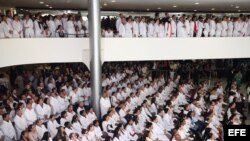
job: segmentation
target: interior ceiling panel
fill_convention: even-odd
[[[188,12],[192,11],[205,12],[211,11],[212,12],[250,12],[250,0],[100,0],[101,4],[102,10],[107,11],[163,11],[184,12]],[[0,7],[12,7],[21,8],[44,9],[54,9],[75,10],[87,10],[88,6],[88,0],[0,0]]]

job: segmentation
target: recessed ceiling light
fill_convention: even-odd
[[[200,4],[197,2],[193,4],[198,5]]]
[[[193,10],[196,12],[198,10]]]
[[[107,3],[102,4],[105,6],[107,6]]]
[[[38,3],[43,4],[45,3],[41,1],[41,2]]]
[[[238,10],[238,12],[241,12],[241,10]]]
[[[117,1],[115,0],[110,1],[113,3],[114,3]]]
[[[151,9],[146,9],[148,11]]]
[[[237,9],[241,7],[237,6],[235,8]]]
[[[54,7],[49,7],[51,9]]]
[[[29,10],[24,10],[27,11]]]
[[[214,8],[210,9],[213,11],[216,9]]]
[[[44,5],[47,7],[49,7],[49,5]]]
[[[22,11],[24,9],[19,9]]]
[[[172,6],[175,8],[178,6],[174,5]]]
[[[158,11],[159,10],[162,8],[158,7]]]

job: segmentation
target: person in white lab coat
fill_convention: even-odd
[[[197,37],[198,28],[197,19],[195,15],[194,17],[193,15],[192,20],[190,23],[190,37]]]
[[[148,29],[147,33],[149,38],[150,37],[153,37],[154,35],[154,20],[153,19],[149,19]]]
[[[132,29],[132,25],[131,18],[127,18],[126,21],[127,21],[125,25],[125,30],[126,34],[125,32],[125,37],[130,38],[134,37],[133,36]]]
[[[187,37],[190,37],[191,26],[190,22],[191,18],[192,17],[188,15],[187,18],[184,16],[184,21],[186,22],[184,22],[186,29]],[[185,20],[185,18],[186,18],[186,19]]]
[[[123,14],[122,16],[121,12],[117,18],[116,23],[116,28],[118,32],[119,30],[120,24],[122,24],[122,22]]]
[[[174,15],[172,15],[172,18],[170,22],[171,26],[172,30],[171,28],[172,34],[171,32],[171,37],[176,37],[177,27],[176,20],[176,16]]]
[[[69,15],[67,23],[67,29],[66,30],[69,38],[70,37],[73,38],[71,37],[76,37],[76,33],[75,26],[73,19],[73,16],[71,15]]]
[[[33,29],[34,25],[34,24],[32,20],[30,19],[30,15],[26,14],[28,15],[25,15],[25,18],[23,22],[24,26],[25,39],[26,38],[33,38],[34,36],[34,27]]]
[[[127,121],[127,125],[125,127],[125,131],[128,137],[128,140],[132,141],[136,141],[138,138],[138,136],[133,128],[132,124],[133,126],[133,121],[134,120],[130,119]]]
[[[227,18],[228,17],[224,16],[222,22],[221,21],[222,28],[221,37],[227,37],[228,25]]]
[[[23,38],[23,26],[20,20],[18,15],[14,15],[14,19],[12,23],[13,31],[13,38]]]
[[[233,22],[233,18],[231,17],[230,19],[228,16],[227,20],[228,24],[227,36],[230,37],[234,36],[233,35],[233,29],[234,27]]]
[[[16,116],[14,118],[15,127],[17,132],[17,139],[19,139],[21,135],[22,131],[24,131],[28,126],[27,122],[22,112],[22,109],[17,109],[16,112]]]
[[[58,131],[57,128],[60,126],[57,122],[54,115],[51,115],[49,120],[47,124],[47,128],[50,133],[50,134],[53,139],[56,135]]]
[[[133,33],[133,37],[138,37],[139,35],[139,26],[138,17],[135,17],[133,22],[132,25]]]
[[[51,37],[55,37],[56,33],[56,29],[57,27],[54,20],[53,21],[53,17],[54,16],[50,15],[48,16],[49,20],[47,24],[48,24],[49,30],[51,34]],[[61,23],[56,23],[59,24]]]
[[[221,25],[222,20],[219,18],[218,17],[216,27],[216,31],[215,36],[217,37],[221,37],[222,29],[222,23]]]
[[[1,131],[3,132],[4,138],[5,141],[13,141],[13,140],[15,141],[17,138],[16,132],[14,127],[10,119],[10,115],[7,113],[3,115],[3,122],[0,126]]]
[[[111,106],[110,98],[108,96],[107,90],[106,92],[105,90],[100,100],[101,115],[102,118],[106,113],[107,115],[107,113]]]
[[[7,22],[7,17],[4,15],[3,14],[1,23],[3,34],[4,32],[3,36],[4,34],[4,38],[12,38],[13,36],[13,30],[12,26],[10,22]]]
[[[144,39],[147,35],[147,30],[145,21],[145,17],[143,17],[142,16],[141,21],[139,24],[139,35],[140,37],[144,37]]]
[[[61,16],[60,15],[56,15],[55,17],[54,24],[55,22],[55,27],[59,27],[57,26],[62,25]]]
[[[28,124],[29,125],[33,124],[37,119],[37,116],[33,108],[32,107],[32,103],[31,102],[26,104],[26,108],[24,112],[24,115],[26,120]]]
[[[210,33],[209,34],[210,28],[209,24],[210,22],[210,18],[207,18],[205,21],[204,25],[204,29],[203,33],[205,37],[208,37]]]
[[[165,37],[166,37],[165,24],[161,19],[160,22],[159,33],[159,37],[162,37],[160,38]]]
[[[121,37],[126,37],[126,30],[125,26],[126,22],[125,17],[122,17],[121,22],[121,24],[119,24],[118,32],[118,36]]]
[[[153,32],[154,31],[153,37],[159,37],[160,27],[160,19],[156,19],[155,21],[154,28]]]
[[[44,37],[43,36],[43,31],[44,31],[42,23],[40,22],[41,18],[40,12],[39,14],[38,12],[35,16],[36,20],[35,18],[34,25],[35,37],[38,38]]]
[[[215,35],[216,25],[215,20],[215,16],[212,16],[209,24],[210,28],[209,36],[212,37],[216,36]]]
[[[44,133],[48,131],[44,124],[43,125],[43,121],[41,120],[37,120],[36,123],[36,129],[38,134],[38,138],[41,140],[44,134]]]
[[[177,24],[177,37],[187,37],[186,26],[185,25],[183,16],[182,15],[179,19],[178,23]]]
[[[200,16],[198,22],[197,23],[198,29],[197,33],[197,37],[201,37],[203,32],[204,25],[203,21],[203,17]]]
[[[234,19],[234,24],[233,37],[239,37],[241,33],[241,25],[240,27],[241,22],[241,18],[239,17]]]
[[[35,110],[37,114],[37,118],[42,120],[46,120],[50,117],[48,117],[48,113],[47,109],[43,103],[43,99],[41,97],[40,99],[39,97],[38,102],[36,106]]]

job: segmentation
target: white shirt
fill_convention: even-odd
[[[79,116],[79,120],[81,124],[83,129],[87,129],[87,128],[91,122],[88,120],[88,118],[81,115]]]
[[[22,35],[20,35],[21,34],[23,33],[23,27],[20,21],[15,21],[15,19],[12,23],[13,29],[13,37],[18,38],[18,37],[22,37]],[[20,33],[19,35],[19,31]]]
[[[48,117],[47,113],[48,113],[46,106],[45,107],[44,103],[42,107],[40,104],[37,104],[36,107],[37,118],[40,119],[44,119],[46,114]]]
[[[26,108],[24,114],[26,120],[28,124],[29,125],[33,124],[37,119],[37,116],[34,110],[34,109],[29,110],[29,109]]]
[[[120,38],[121,37],[125,37],[126,35],[126,29],[124,25],[122,24],[120,24],[118,30]]]
[[[101,116],[105,116],[103,115],[107,114],[108,111],[111,106],[111,103],[109,98],[107,96],[106,98],[102,97],[101,97],[100,101],[101,115]]]
[[[15,127],[17,131],[17,134],[18,140],[20,136],[22,131],[24,131],[28,126],[27,122],[24,116],[22,115],[21,117],[17,115],[16,115],[14,119]]]
[[[141,21],[139,24],[139,28],[140,36],[145,37],[146,37],[147,34],[146,25],[145,23]]]
[[[113,33],[113,31],[107,32],[109,31],[105,31],[105,36],[106,38],[110,38],[114,36]]]
[[[125,36],[130,38],[133,37],[132,28],[132,27],[131,23],[127,22],[125,25],[125,29],[126,35]]]
[[[55,119],[54,121],[49,120],[47,124],[48,131],[50,132],[52,138],[54,138],[56,136],[58,129],[56,129],[60,126]]]
[[[132,27],[133,25],[133,36],[138,37],[139,33],[139,24],[135,21],[134,20]]]
[[[38,134],[38,138],[41,140],[45,132],[48,131],[44,125],[43,124],[40,126],[36,126],[36,129]]]
[[[11,121],[6,122],[8,121],[3,121],[3,123],[0,127],[0,128],[3,133],[5,137],[5,141],[12,141],[13,138],[16,139],[16,134],[14,126],[13,126]]]

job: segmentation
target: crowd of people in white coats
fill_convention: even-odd
[[[88,70],[83,65],[76,64],[53,65],[30,71],[23,71],[14,67],[10,73],[17,73],[13,82],[12,86],[0,95],[1,99],[0,106],[0,141],[97,141],[192,141],[219,141],[223,140],[223,125],[227,124],[234,125],[239,125],[244,124],[244,115],[242,111],[243,96],[234,81],[230,82],[230,88],[229,92],[225,92],[222,84],[219,80],[213,86],[209,87],[206,80],[202,81],[197,85],[194,85],[191,79],[181,77],[181,75],[175,74],[173,79],[162,74],[152,76],[150,72],[152,66],[150,62],[136,63],[108,63],[103,66],[102,79],[103,92],[100,100],[101,118],[99,120],[91,107],[91,100],[90,75]]]
[[[165,17],[161,18],[157,15],[153,18],[145,16],[136,16],[134,17],[130,16],[126,17],[121,14],[116,18],[109,19],[111,17],[103,18],[101,22],[101,37],[124,37],[128,38],[135,37],[153,37],[157,38],[176,37],[245,37],[250,35],[250,24],[249,15],[245,15],[241,14],[233,17],[229,16],[216,16],[209,14],[205,16],[200,15],[198,16],[194,14],[188,15],[183,14],[179,16],[173,14],[165,13]],[[1,15],[0,22],[0,38],[33,38],[66,37],[89,37],[89,23],[87,19],[85,22],[79,14],[65,14],[53,16],[52,15],[42,16],[42,13],[36,13],[35,15],[25,14],[21,19],[19,15],[14,15],[8,10],[5,15]]]

